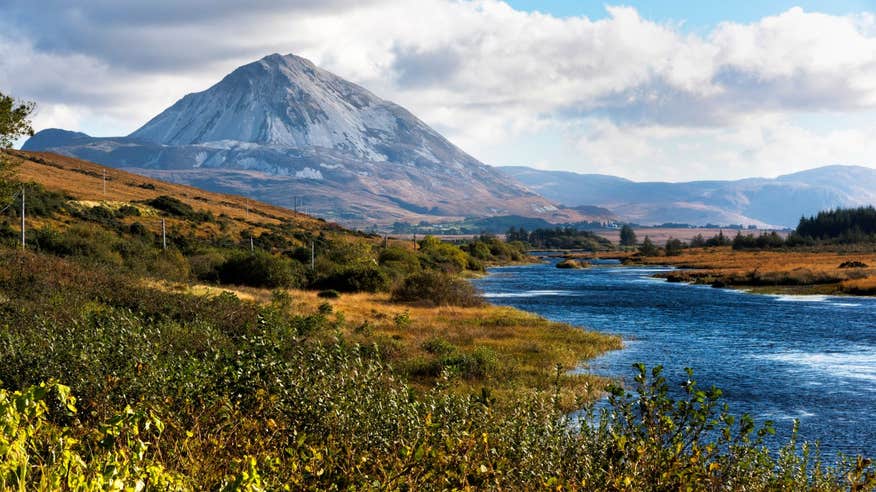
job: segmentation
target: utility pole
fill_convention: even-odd
[[[106,182],[107,178],[106,174],[106,170],[104,168],[103,173],[103,194],[106,195]]]
[[[26,211],[25,204],[25,188],[26,187],[22,186],[21,193],[21,240],[22,250],[26,249],[26,224],[25,215]]]
[[[162,240],[163,250],[167,251],[166,250],[167,245],[166,244],[166,225],[165,220],[163,217],[161,221],[162,229]]]
[[[311,270],[315,270],[315,245],[314,241],[311,241]]]
[[[252,234],[250,236],[250,244],[251,252],[254,252],[254,242]]]

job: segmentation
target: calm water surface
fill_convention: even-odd
[[[673,387],[687,379],[683,368],[692,367],[700,387],[716,386],[722,389],[733,414],[749,413],[757,418],[774,420],[779,437],[787,440],[793,419],[800,419],[802,439],[821,442],[825,455],[839,452],[876,456],[876,298],[754,295],[738,291],[665,282],[650,276],[667,268],[637,268],[607,265],[581,270],[555,269],[553,260],[548,264],[497,268],[475,282],[491,302],[527,310],[552,319],[623,336],[625,348],[593,360],[580,369],[631,381],[634,373],[631,364],[640,361],[649,366],[663,364],[667,379]]]

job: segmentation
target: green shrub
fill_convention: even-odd
[[[214,222],[215,219],[212,213],[208,211],[197,211],[189,205],[173,197],[162,195],[144,202],[144,203],[158,210],[173,216],[184,218],[198,222]]]
[[[73,216],[84,221],[93,222],[106,228],[115,229],[119,229],[121,225],[118,219],[116,212],[105,206],[101,205],[95,206],[83,206],[74,209]]]
[[[301,285],[303,278],[303,267],[292,260],[265,252],[257,250],[252,252],[234,254],[218,267],[217,276],[220,282],[227,284],[244,285],[256,287],[276,288],[283,287],[295,287]]]
[[[416,251],[398,246],[391,246],[381,251],[378,260],[379,264],[395,282],[421,269],[420,259]]]
[[[139,209],[133,206],[127,204],[122,206],[116,210],[116,215],[119,217],[128,217],[141,216],[141,213]]]
[[[422,345],[423,350],[431,354],[441,356],[449,355],[454,353],[457,351],[457,347],[446,340],[437,336],[426,341]]]
[[[66,205],[68,197],[63,194],[47,190],[41,185],[37,183],[28,183],[20,186],[16,186],[10,183],[10,189],[14,191],[20,191],[23,186],[25,193],[26,214],[30,217],[52,217],[58,212],[66,209]],[[4,212],[5,215],[11,217],[20,217],[21,203],[20,193]]]
[[[448,272],[459,272],[466,269],[468,265],[468,255],[461,249],[455,245],[443,242],[432,236],[428,236],[420,242],[421,261],[426,268]]]
[[[378,267],[374,265],[359,265],[336,270],[324,276],[318,278],[314,281],[312,286],[318,289],[324,289],[334,290],[342,292],[373,292],[385,290],[389,283],[386,274]]]
[[[128,232],[133,235],[151,239],[153,238],[153,234],[146,228],[146,226],[139,222],[134,222],[129,225]]]
[[[149,266],[149,272],[157,277],[168,280],[181,281],[189,279],[191,271],[188,259],[181,254],[178,249],[168,249],[157,254]]]
[[[320,298],[332,299],[336,299],[340,297],[340,293],[336,290],[324,290],[319,292],[318,292],[317,296]]]
[[[48,227],[35,230],[34,244],[39,250],[64,257],[69,256],[93,263],[109,264],[119,266],[123,264],[122,256],[116,249],[120,240],[117,235],[101,227],[91,224],[75,224],[62,231],[58,231]]]
[[[207,251],[197,254],[188,257],[189,267],[193,277],[200,280],[210,282],[216,282],[220,281],[219,272],[226,260],[226,258],[220,251]]]
[[[482,306],[485,302],[475,287],[468,282],[445,273],[432,271],[425,271],[408,276],[402,283],[392,290],[391,299],[395,302],[414,303],[426,305],[450,305],[466,307]]]
[[[678,256],[682,254],[682,252],[686,245],[682,241],[678,239],[669,238],[665,245],[665,252],[666,256]]]

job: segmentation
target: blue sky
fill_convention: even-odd
[[[638,180],[732,179],[753,176],[774,176],[828,164],[876,165],[876,37],[876,0],[722,2],[714,1],[588,2],[564,0],[299,0],[249,3],[236,0],[134,0],[127,2],[44,0],[6,0],[0,23],[0,90],[39,103],[35,128],[59,127],[101,136],[127,135],[187,93],[203,91],[237,67],[274,52],[297,54],[410,110],[467,152],[486,163],[617,175]]]
[[[807,11],[814,11],[837,15],[843,15],[876,10],[876,1],[870,0],[801,1],[785,0],[741,1],[743,2],[709,0],[691,1],[662,1],[658,0],[613,2],[569,0],[508,0],[509,4],[516,9],[528,11],[538,11],[560,17],[585,16],[593,20],[607,18],[606,5],[625,5],[635,7],[643,17],[658,21],[675,22],[681,21],[685,30],[700,31],[713,27],[717,23],[728,21],[748,23],[767,16],[777,15],[794,7],[800,7]]]

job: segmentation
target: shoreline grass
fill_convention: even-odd
[[[773,294],[875,296],[876,292],[876,253],[870,248],[842,248],[736,251],[730,247],[686,248],[679,256],[641,256],[634,252],[619,252],[604,254],[580,253],[567,256],[578,258],[609,258],[621,260],[626,265],[675,266],[678,270],[653,275],[674,282],[679,282],[749,290],[756,293]],[[867,266],[850,268],[841,266],[848,262],[857,262]]]

